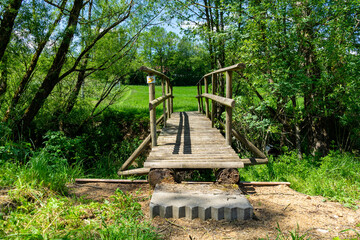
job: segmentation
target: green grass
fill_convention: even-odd
[[[13,239],[158,239],[159,237],[150,223],[143,221],[143,215],[141,211],[141,205],[137,203],[137,199],[118,190],[114,194],[110,199],[103,202],[97,202],[71,197],[59,196],[45,189],[24,188],[11,190],[10,194],[13,204],[17,205],[15,210],[11,205],[1,210],[0,215],[0,238]]]
[[[148,115],[149,93],[149,89],[147,85],[130,85],[127,86],[124,94],[120,101],[112,106],[112,110],[113,109],[120,111],[132,111],[143,112]],[[196,86],[186,86],[184,87],[173,87],[174,100],[173,101],[174,106],[173,107],[174,112],[187,111],[197,111],[197,100],[195,96],[197,95],[197,91]],[[161,86],[156,86],[155,91],[155,98],[160,97],[162,93]],[[162,112],[162,105],[157,106],[157,116],[160,116]]]
[[[327,156],[320,159],[316,159],[311,156],[306,156],[302,159],[298,159],[297,154],[293,152],[280,156],[276,159],[270,158],[268,165],[254,166],[249,166],[239,170],[241,179],[245,181],[287,181],[291,183],[291,188],[303,193],[311,195],[320,195],[329,199],[341,202],[346,206],[358,208],[360,196],[360,159],[353,154],[338,152],[332,152]]]

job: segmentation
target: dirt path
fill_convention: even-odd
[[[162,219],[158,217],[152,220],[149,217],[149,204],[152,191],[147,184],[119,184],[89,183],[87,184],[77,184],[70,186],[71,192],[79,196],[99,201],[107,198],[112,195],[117,188],[130,194],[138,194],[146,220],[152,221],[152,223],[164,237],[164,239],[254,239],[264,238],[275,239],[278,233],[277,228],[278,224],[282,232],[288,235],[289,231],[296,231],[301,235],[305,234],[312,239],[332,239],[336,237],[343,239],[347,238],[358,239],[355,233],[351,231],[340,233],[341,230],[352,228],[360,233],[360,209],[354,210],[343,207],[340,203],[326,201],[323,197],[305,195],[297,192],[286,186],[266,187],[247,187],[244,191],[248,194],[248,198],[254,208],[255,217],[254,220],[229,222],[208,220],[204,221],[197,219],[193,220],[181,219]]]

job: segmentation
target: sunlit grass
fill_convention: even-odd
[[[115,103],[112,107],[113,110],[135,112],[141,113],[147,116],[149,115],[148,105],[149,107],[149,87],[146,85],[130,85],[126,87],[123,96],[118,103]],[[174,104],[173,109],[174,112],[187,111],[197,111],[197,98],[196,100],[197,91],[196,86],[187,86],[177,87],[173,87],[173,92],[174,96],[173,103]],[[161,86],[156,86],[155,91],[155,96],[156,98],[161,96],[162,92]],[[158,118],[162,113],[162,105],[160,104],[156,109]]]

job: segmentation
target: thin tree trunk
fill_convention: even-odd
[[[11,0],[2,17],[1,23],[0,26],[0,62],[4,54],[8,44],[10,41],[10,39],[14,23],[17,15],[22,3],[22,0]]]
[[[294,111],[295,123],[294,123],[295,141],[296,148],[299,160],[300,159],[302,159],[301,139],[299,123],[298,122],[297,115],[295,111],[295,110],[297,106],[296,101],[296,96],[293,96],[291,99],[293,105]]]
[[[10,41],[11,35],[16,17],[21,6],[22,2],[22,0],[11,0],[2,16],[0,26],[0,64],[2,60],[5,53],[5,51]],[[1,68],[6,66],[4,66],[0,65],[0,70],[2,72],[3,72],[0,76],[0,96],[4,94],[6,92],[7,86],[7,70],[5,69],[1,69]]]
[[[58,16],[54,22],[50,27],[44,39],[39,43],[37,48],[34,54],[30,64],[17,89],[13,97],[9,106],[3,119],[3,122],[5,122],[12,118],[14,113],[13,112],[15,109],[19,101],[21,96],[25,90],[26,87],[30,80],[33,73],[35,69],[39,58],[45,46],[53,32],[56,27],[61,19],[63,15],[63,12],[60,12]],[[65,7],[67,0],[64,0],[61,5],[61,9]]]
[[[88,58],[90,54],[88,53],[85,57],[85,58],[82,64],[81,65],[77,80],[77,81],[74,87],[71,92],[66,104],[65,111],[65,115],[69,114],[72,110],[76,103],[80,90],[82,86],[85,81],[86,73],[86,69],[88,61]]]
[[[27,128],[36,115],[39,111],[57,83],[59,82],[59,76],[65,62],[68,51],[75,32],[81,10],[83,6],[83,0],[75,0],[70,15],[65,31],[64,37],[57,52],[54,60],[51,67],[42,84],[37,92],[34,97],[29,106],[26,110],[20,121],[20,125],[22,125],[23,129]]]

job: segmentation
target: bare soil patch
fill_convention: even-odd
[[[340,203],[327,201],[323,197],[317,196],[310,196],[297,192],[286,186],[256,187],[247,187],[243,189],[254,208],[255,216],[253,220],[228,222],[210,220],[204,221],[197,219],[193,220],[181,219],[162,219],[158,217],[150,220],[149,213],[149,204],[152,192],[148,184],[119,184],[97,183],[88,183],[86,184],[75,184],[70,186],[70,192],[79,197],[100,201],[107,198],[112,195],[117,188],[129,194],[136,195],[138,200],[142,207],[145,216],[145,220],[152,222],[164,239],[255,239],[264,238],[275,239],[278,233],[277,226],[279,226],[282,232],[288,235],[290,231],[294,232],[295,230],[301,235],[305,234],[312,239],[332,239],[336,237],[343,239],[349,238],[356,239],[356,235],[353,231],[341,232],[341,230],[352,228],[360,233],[360,210],[355,210],[344,207]]]

